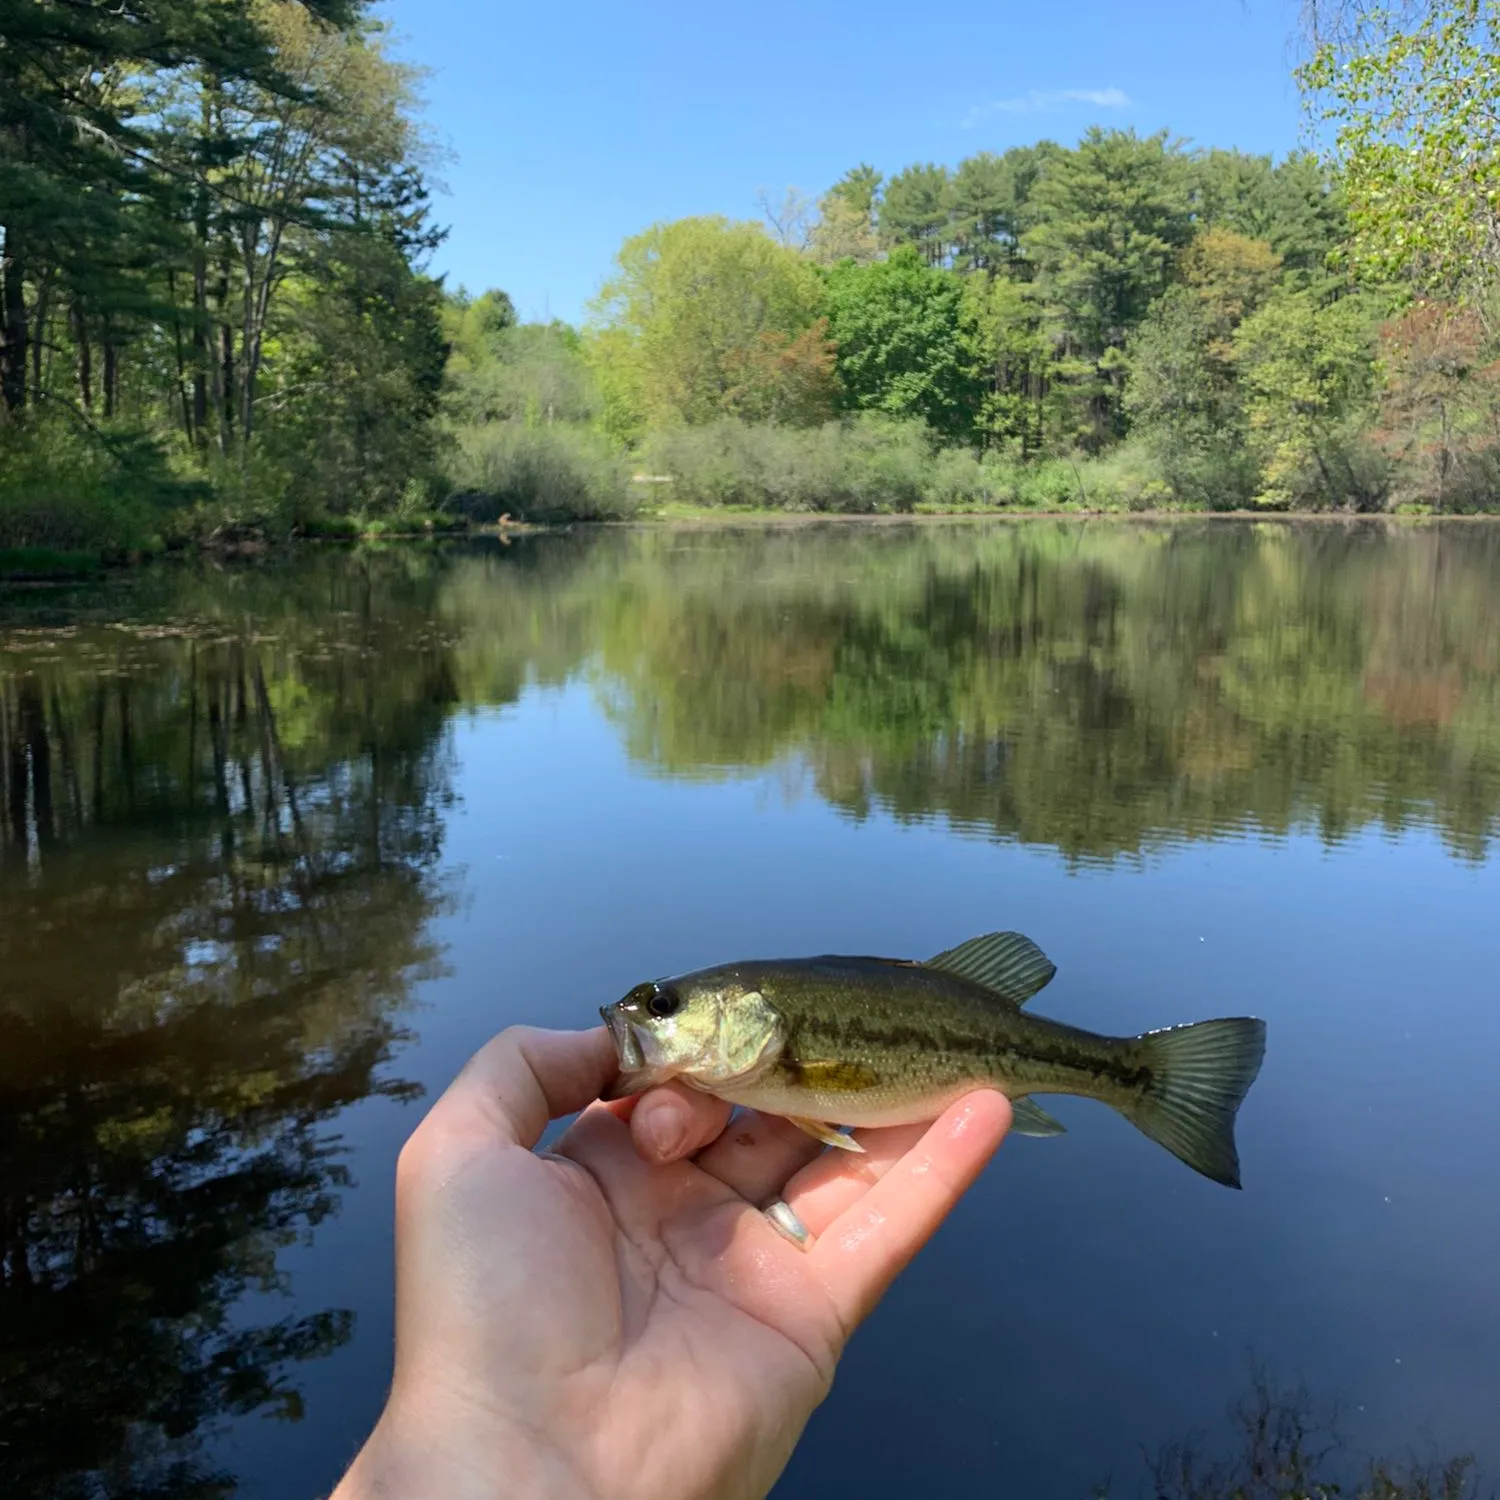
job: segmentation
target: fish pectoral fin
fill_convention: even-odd
[[[785,1116],[788,1121],[802,1131],[827,1145],[855,1153],[862,1153],[866,1150],[860,1143],[841,1133],[836,1127],[810,1118],[795,1116]]]
[[[1016,1007],[1022,1006],[1048,983],[1056,972],[1056,967],[1033,941],[1018,932],[997,932],[982,935],[943,952],[928,960],[926,966],[962,977],[987,989],[1001,1000]]]
[[[1011,1133],[1031,1137],[1054,1137],[1068,1132],[1065,1126],[1029,1099],[1024,1097],[1011,1100],[1012,1120]]]

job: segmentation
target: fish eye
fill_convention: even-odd
[[[674,990],[663,988],[655,991],[647,1003],[647,1007],[651,1014],[658,1018],[666,1018],[672,1016],[679,1010],[681,1002],[680,996]]]

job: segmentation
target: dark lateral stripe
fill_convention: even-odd
[[[795,1059],[905,1051],[915,1057],[942,1055],[972,1059],[995,1069],[1003,1069],[1009,1060],[1035,1068],[1052,1067],[1083,1079],[1129,1091],[1143,1090],[1151,1081],[1152,1070],[1129,1053],[1103,1047],[1096,1050],[1081,1047],[1070,1037],[1051,1037],[1044,1032],[1021,1041],[1002,1040],[972,1033],[920,1028],[909,1024],[878,1025],[863,1017],[853,1016],[802,1025],[789,1037],[784,1060],[795,1065]]]

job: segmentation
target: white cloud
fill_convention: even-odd
[[[1050,111],[1069,105],[1083,104],[1099,108],[1122,108],[1131,105],[1130,97],[1120,88],[1109,87],[1101,89],[1032,90],[1024,95],[1000,100],[971,109],[965,119],[964,124],[969,127],[990,116],[1003,113],[1030,113]]]

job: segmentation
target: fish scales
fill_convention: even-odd
[[[883,1081],[862,1092],[882,1099],[923,1097],[930,1087],[1014,1086],[1016,1092],[1041,1091],[1067,1081],[1087,1082],[1093,1090],[1141,1091],[1151,1074],[1129,1044],[996,1006],[993,995],[977,986],[909,964],[853,959],[736,966],[740,980],[763,994],[786,1020],[786,1037],[777,1069],[791,1087],[799,1086],[803,1060],[835,1058],[866,1064]],[[840,1090],[813,1090],[830,1105],[841,1101],[850,1124],[869,1111]]]

